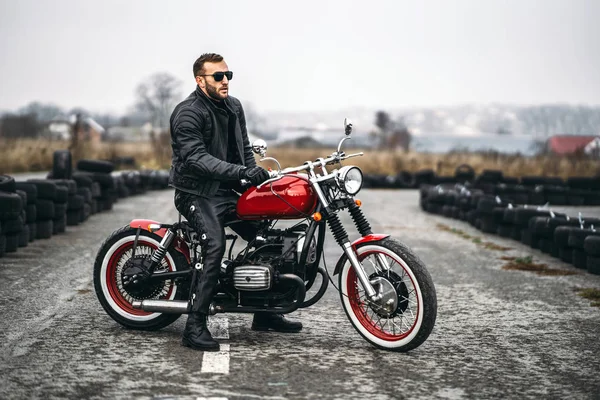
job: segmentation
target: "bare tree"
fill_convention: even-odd
[[[136,107],[141,111],[148,113],[152,120],[153,125],[162,129],[168,129],[170,115],[180,96],[180,90],[181,82],[173,76],[167,73],[156,73],[137,86],[136,92],[138,97]]]
[[[393,149],[400,147],[405,151],[409,151],[412,135],[402,117],[399,117],[395,122],[387,112],[383,111],[378,111],[375,116],[375,125],[378,127],[378,131],[372,134],[379,139],[379,147],[382,149]]]

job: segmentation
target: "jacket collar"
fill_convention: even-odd
[[[207,96],[201,89],[197,84],[195,92],[196,96],[198,96],[204,99],[207,104],[214,110],[219,109],[219,107],[217,106],[215,101]],[[233,112],[228,98],[227,98],[223,100],[223,101],[227,108],[230,112]]]

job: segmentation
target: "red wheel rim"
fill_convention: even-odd
[[[147,312],[142,310],[133,308],[131,304],[123,295],[119,289],[117,282],[117,280],[122,278],[117,276],[117,271],[118,263],[122,256],[128,251],[133,248],[133,242],[127,242],[120,246],[111,256],[108,263],[105,276],[110,297],[120,309],[127,313],[138,316],[147,316],[152,314],[151,312]],[[137,244],[138,246],[143,245],[154,249],[158,248],[155,244],[143,241],[141,237],[140,237]],[[175,286],[171,284],[166,295],[160,298],[170,298],[174,287]],[[165,258],[169,271],[173,271],[173,267],[168,258]]]
[[[401,340],[410,335],[419,321],[419,313],[421,305],[419,301],[419,297],[415,294],[417,304],[415,313],[416,317],[407,331],[396,334],[388,333],[366,312],[369,308],[360,298],[359,284],[357,274],[351,266],[348,271],[346,284],[348,291],[348,298],[350,302],[352,311],[362,326],[370,333],[381,340],[390,341],[396,341]],[[416,285],[412,277],[408,272],[403,264],[396,259],[392,258],[405,272],[405,277],[409,279],[416,293]],[[364,253],[359,256],[359,260],[362,261],[369,255],[380,253],[387,257],[391,257],[387,254],[376,250],[372,250]]]

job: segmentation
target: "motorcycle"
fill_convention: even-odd
[[[239,220],[253,220],[262,225],[258,234],[235,258],[232,251],[237,235],[226,235],[230,251],[221,266],[218,292],[210,306],[210,314],[268,312],[285,314],[311,306],[320,300],[333,280],[321,262],[326,262],[323,253],[327,224],[342,251],[332,275],[338,277],[338,290],[343,308],[350,322],[359,334],[371,344],[381,349],[404,352],[416,348],[426,340],[434,326],[437,313],[436,291],[430,275],[421,260],[406,246],[386,234],[374,234],[362,211],[360,201],[354,197],[362,188],[363,174],[357,166],[341,166],[343,161],[364,153],[346,154],[342,149],[343,142],[351,138],[352,124],[347,118],[344,122],[345,133],[336,150],[328,157],[306,162],[300,166],[282,169],[276,158],[266,157],[267,144],[261,139],[252,143],[253,151],[261,156],[261,162],[270,160],[277,165],[277,170],[270,171],[270,179],[255,187],[248,188],[239,198],[236,211]],[[183,314],[189,313],[194,297],[193,283],[203,267],[202,239],[180,215],[179,222],[167,224],[145,219],[136,219],[111,234],[100,247],[94,264],[94,285],[99,301],[109,316],[125,327],[146,330],[158,330],[174,322]],[[338,214],[343,210],[348,211],[360,235],[358,239],[351,242]],[[321,279],[317,292],[310,298],[306,296],[319,275]],[[288,227],[275,228],[281,220],[300,221]],[[334,164],[341,167],[327,171]]]

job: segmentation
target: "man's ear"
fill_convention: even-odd
[[[204,89],[205,87],[205,83],[204,79],[201,78],[203,77],[197,76],[195,78],[198,86]]]

